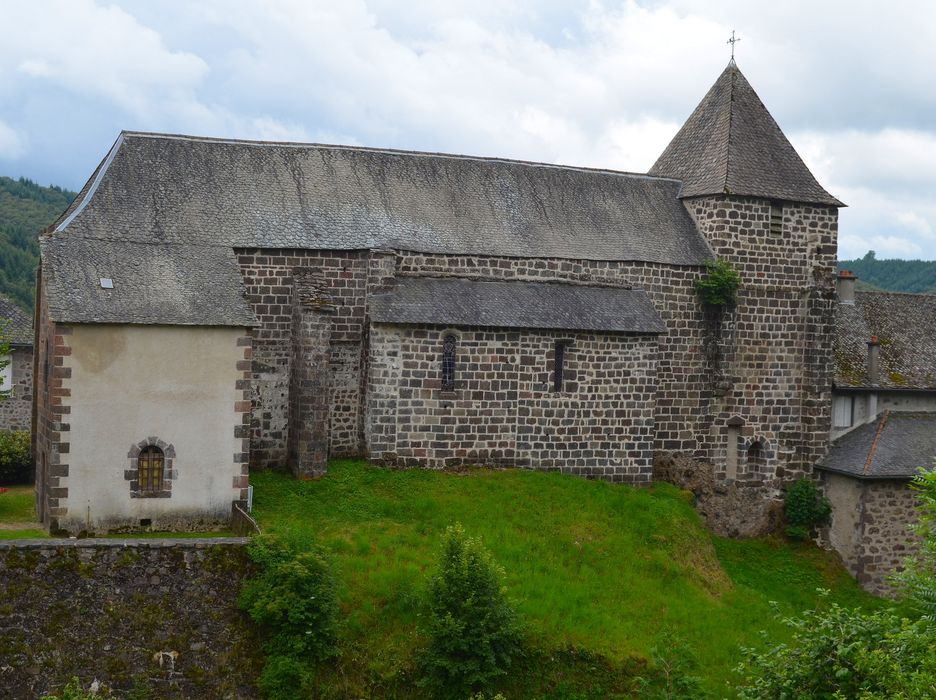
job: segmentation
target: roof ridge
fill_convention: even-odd
[[[936,298],[936,293],[922,292],[913,292],[890,290],[885,290],[855,290],[856,294],[867,295],[887,295],[900,296],[923,297],[931,297]]]
[[[868,474],[879,444],[882,434],[887,423],[890,411],[888,408],[883,413],[880,419],[875,436],[872,442],[863,470],[863,474],[867,475]]]
[[[729,103],[728,110],[728,127],[725,147],[726,151],[725,158],[725,166],[723,188],[723,192],[730,194],[728,187],[728,183],[731,161],[732,132],[734,105],[734,97],[737,75],[739,71],[733,57],[728,64],[731,69],[731,81],[728,96]]]
[[[273,141],[189,135],[127,130],[122,130],[120,136],[173,140],[265,147],[265,146],[295,148],[330,149],[423,157],[513,164],[590,173],[597,173],[658,181],[683,182],[679,178],[606,168],[570,165],[566,164],[491,156],[479,156],[464,154],[379,147],[292,141]]]

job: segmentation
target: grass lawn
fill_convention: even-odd
[[[35,514],[35,493],[32,485],[6,487],[7,491],[0,494],[0,540],[47,538],[48,534],[40,527]]]
[[[831,600],[852,606],[878,606],[884,604],[861,591],[833,555],[807,545],[793,545],[777,540],[734,541],[712,537],[701,523],[686,494],[664,483],[642,490],[549,473],[520,470],[474,470],[460,474],[418,470],[373,469],[360,462],[336,461],[321,481],[299,481],[271,471],[253,474],[255,512],[262,529],[302,544],[321,543],[333,554],[341,586],[345,683],[358,694],[409,667],[421,641],[417,626],[427,571],[435,565],[442,531],[458,520],[470,535],[480,536],[505,570],[509,594],[514,598],[533,647],[560,666],[587,659],[583,683],[602,664],[622,674],[635,674],[666,631],[673,631],[693,649],[700,662],[699,674],[714,697],[726,697],[741,645],[757,646],[762,628],[782,636],[784,629],[772,616],[770,601],[777,601],[781,612],[791,614],[816,605],[816,587],[832,588]],[[507,698],[523,697],[530,687],[507,684]],[[571,663],[569,648],[589,652]],[[554,694],[549,697],[588,697],[592,695]]]

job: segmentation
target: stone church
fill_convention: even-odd
[[[468,464],[521,466],[634,484],[650,482],[655,454],[675,453],[713,462],[719,484],[774,488],[811,470],[829,447],[838,201],[815,180],[734,62],[730,63],[647,174],[457,155],[293,143],[271,143],[123,132],[71,206],[42,237],[38,285],[34,425],[39,511],[47,526],[72,531],[140,527],[190,527],[227,519],[232,502],[246,498],[249,468],[288,467],[301,478],[323,474],[329,458],[355,455],[383,465],[442,468]],[[694,286],[714,258],[728,260],[743,278],[736,306],[720,309],[703,306]]]

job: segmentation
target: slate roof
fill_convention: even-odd
[[[877,421],[856,428],[834,441],[829,452],[816,467],[826,470],[866,479],[909,478],[915,475],[919,467],[932,467],[933,459],[936,454],[936,413],[906,413],[885,411]]]
[[[137,243],[106,241],[69,236],[46,237],[40,241],[43,263],[42,271],[51,318],[56,321],[70,323],[122,323],[221,326],[255,326],[256,320],[245,299],[242,276],[233,251],[230,247]],[[113,289],[102,288],[101,278],[113,279]]]
[[[683,180],[682,197],[721,194],[731,194],[839,206],[844,205],[821,187],[781,130],[739,69],[732,60],[650,170],[650,174]]]
[[[28,314],[12,300],[4,295],[0,295],[0,324],[7,322],[0,336],[12,345],[23,346],[32,346],[34,341],[32,317]]]
[[[389,248],[422,252],[654,262],[695,266],[714,256],[678,198],[680,183],[668,178],[496,159],[312,144],[268,143],[124,132],[86,187],[54,228],[55,233],[117,241],[282,248],[347,249]]]
[[[840,303],[836,305],[835,363],[836,367],[835,383],[837,387],[870,387],[867,375],[867,345],[872,335],[877,336],[880,343],[880,371],[878,387],[888,389],[936,389],[936,295],[867,291],[856,291],[854,305]]]
[[[645,292],[637,290],[534,282],[503,282],[429,278],[400,278],[393,290],[374,296],[371,320],[376,323],[419,324],[624,332],[648,334],[665,333],[665,325]]]

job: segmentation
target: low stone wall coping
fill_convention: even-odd
[[[219,545],[242,546],[250,543],[250,538],[246,537],[182,538],[128,538],[36,539],[0,540],[0,551],[15,549],[89,548],[122,548],[126,547],[149,548],[168,548],[172,547],[201,549],[206,547]]]

